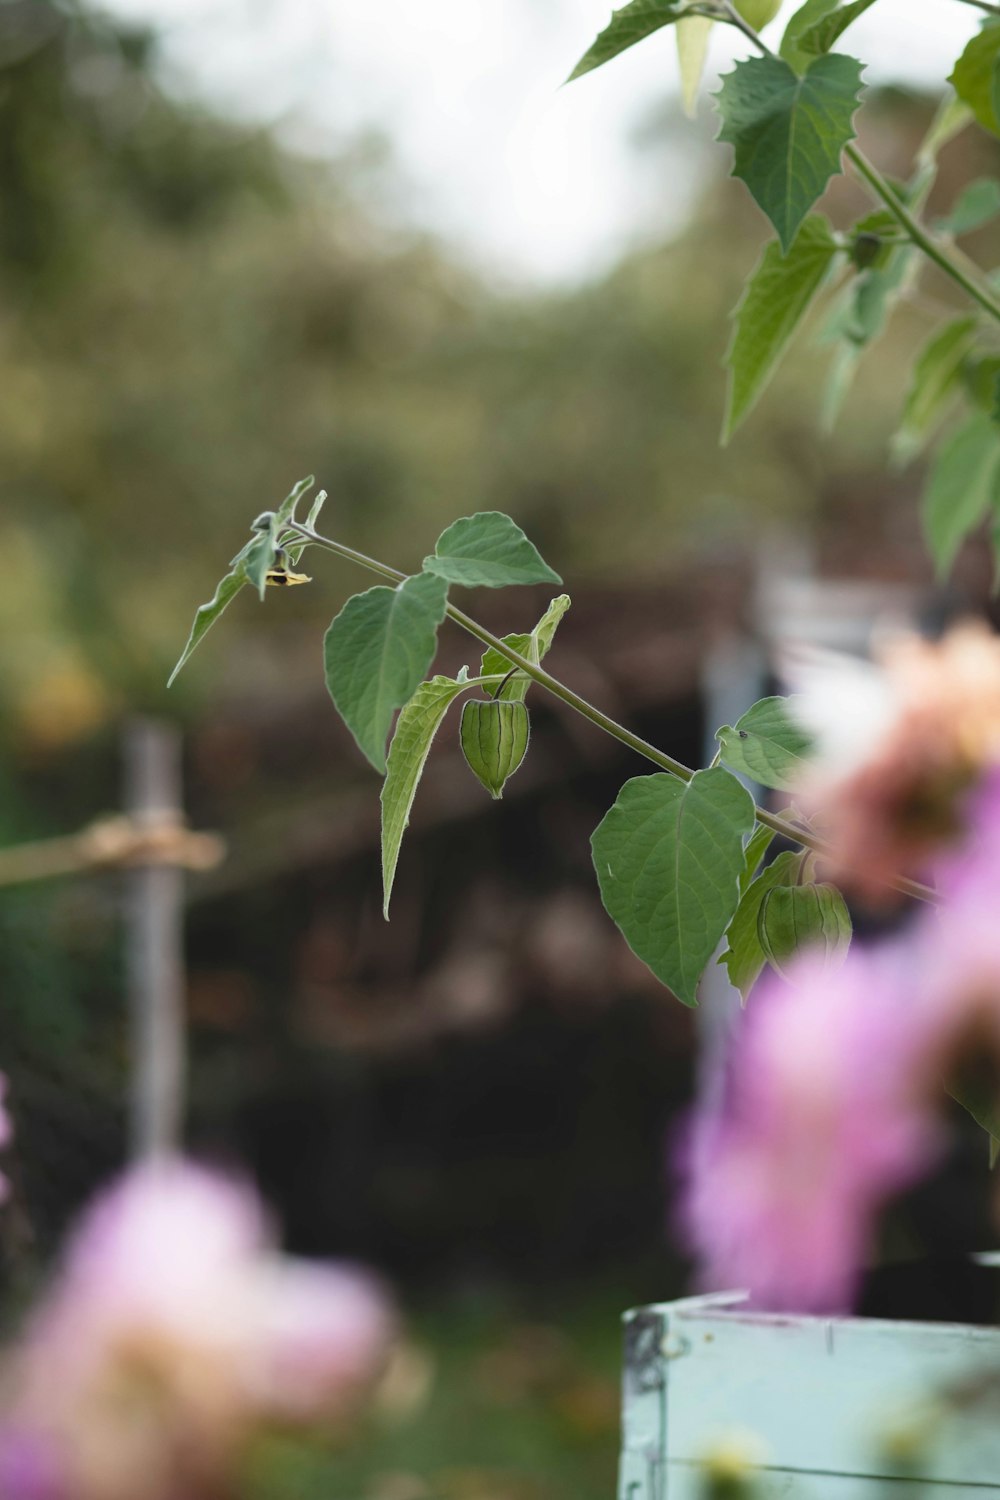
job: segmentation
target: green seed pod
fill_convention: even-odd
[[[758,914],[758,938],[765,956],[776,971],[785,978],[788,963],[799,950],[807,948],[822,955],[826,968],[836,968],[844,959],[851,940],[852,926],[847,908],[839,891],[833,885],[821,883],[790,887],[776,886],[765,895]]]
[[[529,735],[529,714],[524,702],[501,700],[468,700],[464,706],[461,722],[460,737],[463,754],[470,768],[495,799],[500,799],[505,782],[519,767],[527,750]]]

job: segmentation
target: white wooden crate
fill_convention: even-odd
[[[823,1318],[751,1312],[740,1293],[648,1306],[626,1314],[622,1453],[618,1500],[696,1500],[703,1494],[705,1458],[752,1438],[759,1453],[759,1494],[796,1500],[875,1500],[875,1496],[912,1493],[912,1479],[902,1477],[886,1444],[891,1434],[913,1424],[936,1396],[960,1382],[968,1386],[982,1376],[1000,1380],[1000,1329],[951,1323],[920,1323],[871,1318]],[[960,1414],[951,1416],[919,1457],[920,1493],[930,1500],[1000,1500],[1000,1385],[992,1401],[972,1403]]]

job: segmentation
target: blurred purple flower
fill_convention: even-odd
[[[789,985],[773,977],[759,985],[734,1047],[725,1096],[718,1111],[693,1121],[685,1150],[682,1219],[687,1238],[699,1256],[707,1286],[746,1288],[757,1306],[804,1311],[846,1310],[873,1239],[876,1215],[885,1198],[922,1174],[938,1148],[938,1128],[926,1102],[925,1071],[927,1039],[913,1004],[906,950],[894,944],[871,950],[852,949],[844,965],[833,973],[807,954],[795,967]]]
[[[260,1202],[248,1186],[178,1160],[138,1168],[110,1188],[84,1215],[70,1241],[62,1273],[13,1356],[6,1432],[0,1429],[0,1475],[15,1471],[23,1453],[62,1454],[63,1490],[71,1500],[188,1500],[219,1492],[255,1430],[276,1422],[302,1426],[347,1419],[379,1372],[392,1336],[392,1320],[384,1297],[371,1279],[353,1268],[298,1262],[276,1252]],[[4,1500],[37,1500],[25,1479],[0,1491]]]

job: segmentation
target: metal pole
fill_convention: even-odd
[[[127,877],[130,883],[127,941],[127,959],[131,1038],[130,1146],[133,1157],[144,1159],[169,1153],[178,1145],[183,1111],[185,1058],[184,1035],[183,872],[176,861],[155,862],[151,859],[138,865]],[[125,739],[125,798],[127,811],[139,832],[181,825],[181,737],[174,727],[157,721],[137,720],[127,728]]]

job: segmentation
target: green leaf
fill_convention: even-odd
[[[547,610],[532,632],[528,634],[512,634],[504,637],[504,642],[519,654],[525,656],[535,664],[539,664],[549,650],[559,623],[570,606],[570,596],[563,594],[552,600]],[[505,682],[496,695],[505,700],[524,701],[532,680],[522,673],[517,673]],[[491,646],[482,657],[481,676],[507,675],[512,669],[508,659]]]
[[[402,839],[408,824],[413,801],[434,737],[451,703],[468,687],[468,683],[442,676],[436,676],[420,685],[400,712],[388,754],[386,775],[381,794],[381,828],[384,917],[388,920],[389,905]]]
[[[685,113],[690,119],[695,116],[698,91],[704,69],[713,22],[710,18],[702,16],[689,16],[678,21],[676,27],[676,40],[681,83],[682,100]]]
[[[262,532],[246,552],[242,565],[247,580],[257,591],[261,600],[265,599],[267,575],[274,568],[278,548],[275,522],[276,516],[272,513],[271,521],[267,530]]]
[[[698,771],[687,785],[663,773],[629,780],[592,837],[592,852],[604,906],[624,935],[631,949],[685,1004],[695,1005],[698,981],[739,901],[739,879],[745,865],[744,841],[754,826],[754,803],[739,782],[722,767]]]
[[[321,512],[327,497],[327,492],[321,489],[317,494],[309,511],[307,518],[306,524],[309,529],[314,529],[318,521]]]
[[[788,251],[804,218],[824,191],[831,177],[840,171],[843,148],[854,138],[853,117],[858,101],[862,64],[846,55],[830,54],[816,58],[800,77],[787,62],[775,56],[755,57],[738,62],[733,72],[726,76],[717,98],[722,121],[719,139],[733,144],[735,156],[733,174],[742,180],[776,229],[783,248]]]
[[[802,885],[774,885],[763,895],[758,912],[758,936],[763,953],[779,975],[788,978],[786,966],[797,954],[807,949],[823,956],[825,968],[837,968],[845,959],[852,935],[851,919],[843,897],[834,885],[826,883],[809,883]]]
[[[726,933],[727,947],[718,962],[725,964],[730,982],[740,993],[744,1004],[767,960],[758,934],[758,918],[762,900],[776,886],[792,884],[802,861],[802,854],[786,851],[779,854],[742,892],[741,899]]]
[[[972,315],[954,320],[934,332],[919,354],[913,366],[900,428],[893,441],[894,454],[899,461],[906,462],[920,450],[943,411],[944,406],[957,387],[964,360],[975,342],[977,321]]]
[[[925,536],[940,577],[947,573],[963,540],[980,522],[997,499],[1000,458],[1000,433],[988,415],[979,413],[941,445],[936,454],[922,502],[922,516]]]
[[[844,31],[873,4],[875,0],[853,0],[847,4],[838,6],[802,29],[797,36],[796,43],[799,56],[808,57],[827,53],[836,43]]]
[[[948,215],[938,220],[936,226],[939,231],[959,237],[977,230],[1000,215],[1000,182],[993,178],[981,178],[970,183],[963,189]]]
[[[826,218],[815,214],[805,220],[786,256],[774,240],[765,249],[734,312],[735,327],[726,358],[730,374],[723,442],[727,441],[759,399],[786,348],[825,279],[837,248]]]
[[[804,71],[812,61],[814,54],[801,48],[800,39],[838,8],[840,0],[808,0],[791,16],[785,29],[779,49],[780,56],[799,72]]]
[[[977,121],[992,134],[1000,134],[1000,112],[995,95],[997,65],[1000,58],[1000,21],[991,20],[969,41],[949,78],[959,98],[968,105]]]
[[[276,515],[275,532],[279,533],[282,526],[295,519],[295,512],[298,502],[315,484],[315,477],[310,475],[296,483],[277,511]],[[321,503],[317,496],[317,503]]]
[[[437,629],[447,610],[447,586],[444,580],[425,573],[408,578],[395,588],[377,586],[348,600],[329,628],[324,639],[324,659],[327,688],[338,710],[364,754],[378,771],[386,770],[385,746],[394,711],[409,702],[428,670],[435,654]]]
[[[754,830],[746,845],[744,870],[740,878],[740,892],[742,896],[754,879],[763,858],[775,836],[774,832],[765,825],[759,824]]]
[[[1000,1092],[994,1068],[988,1064],[984,1067],[980,1065],[962,1066],[946,1082],[946,1090],[987,1134],[990,1140],[989,1162],[991,1169],[995,1166],[1000,1149]]]
[[[689,7],[688,0],[632,0],[628,4],[615,11],[609,24],[579,61],[567,81],[571,81],[604,64],[646,37],[681,18]]]
[[[973,115],[967,104],[954,94],[949,94],[942,99],[929,128],[917,152],[916,161],[919,168],[926,169],[935,165],[939,151],[972,121]]]
[[[789,698],[769,697],[757,702],[732,726],[722,726],[717,732],[722,760],[731,768],[751,777],[763,786],[786,790],[800,780],[812,748],[811,738],[792,718],[788,710]]]
[[[189,636],[181,655],[172,671],[167,684],[169,688],[201,640],[247,581],[246,575],[242,564],[223,577],[218,584],[213,599],[197,608]]]
[[[563,581],[544,561],[523,531],[505,514],[493,511],[481,513],[455,521],[440,535],[433,554],[424,559],[423,568],[427,572],[463,586],[496,588],[512,585]]]

